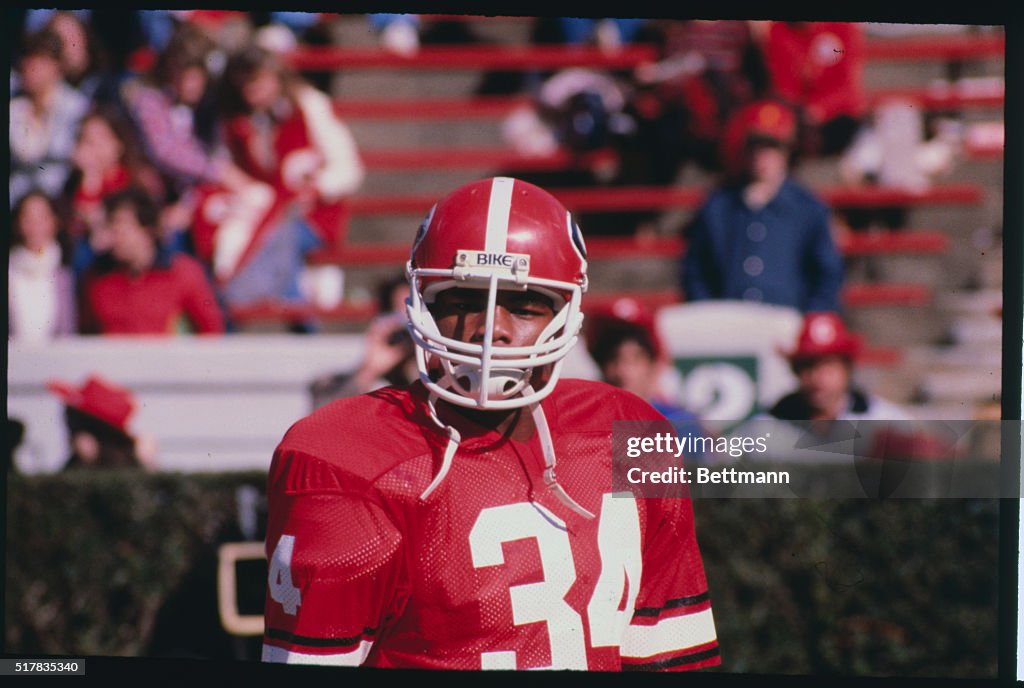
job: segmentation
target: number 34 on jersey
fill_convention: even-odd
[[[576,669],[655,669],[688,668],[717,663],[718,653],[715,631],[702,570],[697,595],[690,584],[686,594],[672,596],[668,591],[680,589],[661,577],[655,567],[658,557],[644,556],[642,530],[636,500],[604,495],[596,532],[596,572],[574,555],[569,531],[562,519],[535,502],[522,502],[482,508],[464,537],[472,569],[479,573],[506,565],[509,543],[532,542],[539,558],[539,576],[505,585],[506,613],[478,615],[472,621],[455,614],[451,624],[475,623],[480,626],[477,647],[488,647],[487,637],[507,639],[527,630],[545,635],[550,663],[527,668]],[[268,596],[288,617],[303,615],[304,598],[293,570],[293,554],[302,544],[297,535],[285,533],[277,540],[269,565]],[[536,659],[536,637],[528,649],[528,642],[475,652],[475,658],[463,657],[482,669],[523,669],[527,652]],[[387,657],[389,637],[404,638],[401,633],[361,639],[356,649],[340,648],[341,654],[321,655],[326,664],[359,664],[374,656]],[[580,576],[595,581],[585,606],[567,601]],[[431,638],[420,638],[421,646],[431,652]],[[467,585],[468,575],[450,585]],[[649,579],[652,590],[640,594]],[[451,668],[475,668],[459,662]],[[665,576],[679,575],[670,566]],[[606,666],[612,656],[617,666]],[[646,564],[648,580],[643,578]]]

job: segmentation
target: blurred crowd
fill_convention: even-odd
[[[9,337],[21,340],[43,340],[62,334],[117,334],[224,333],[236,328],[229,315],[234,307],[267,301],[300,303],[341,298],[321,285],[340,287],[339,267],[309,265],[310,252],[335,246],[344,238],[348,220],[347,199],[361,186],[365,172],[351,130],[334,113],[329,95],[310,79],[289,69],[281,54],[303,40],[315,43],[322,16],[308,13],[274,13],[274,18],[239,12],[138,10],[28,10],[23,17],[23,31],[12,60],[10,114],[12,244],[9,277]],[[316,330],[315,321],[294,326],[301,333]]]
[[[713,299],[748,300],[793,307],[803,312],[842,311],[840,297],[846,269],[855,259],[844,259],[837,245],[848,233],[906,229],[906,206],[831,207],[797,179],[801,163],[822,162],[834,175],[833,183],[851,188],[881,186],[918,191],[953,171],[961,143],[960,112],[925,109],[910,96],[871,97],[865,86],[867,24],[838,22],[648,19],[538,18],[529,39],[535,44],[589,45],[611,56],[633,44],[653,47],[655,58],[630,68],[573,68],[489,73],[480,84],[477,94],[528,93],[532,98],[503,121],[504,142],[522,155],[569,154],[571,162],[561,170],[511,173],[544,187],[617,188],[622,191],[699,183],[709,191],[702,205],[679,224],[678,214],[656,210],[601,210],[576,214],[586,236],[634,237],[641,242],[659,235],[680,235],[687,246],[679,261],[679,290],[686,302]],[[391,23],[426,31],[426,23],[389,15]]]
[[[331,14],[194,10],[22,10],[20,40],[12,48],[10,119],[12,240],[9,279],[10,337],[40,340],[63,334],[221,333],[239,329],[229,314],[252,304],[334,307],[343,300],[341,269],[309,260],[313,251],[341,246],[349,223],[348,199],[362,186],[366,174],[355,138],[331,107],[329,73],[295,73],[283,56],[298,46],[332,44]],[[655,47],[656,59],[630,69],[578,68],[485,73],[477,88],[478,95],[513,92],[534,96],[502,124],[504,143],[523,154],[569,151],[573,161],[560,171],[513,174],[544,187],[669,186],[691,165],[717,179],[704,206],[679,231],[691,246],[679,260],[680,287],[687,300],[728,297],[789,305],[804,311],[838,310],[843,264],[835,245],[835,214],[791,174],[800,159],[833,155],[845,182],[920,185],[950,165],[952,147],[925,146],[927,133],[909,107],[870,109],[863,87],[864,25],[828,22],[536,18],[528,39],[534,44],[592,45],[610,53],[636,42]],[[470,22],[434,15],[369,14],[365,21],[383,49],[411,56],[426,42],[483,42]],[[584,212],[577,218],[587,235],[655,235],[660,212]],[[312,318],[291,325],[295,332],[315,332],[320,325]],[[863,229],[875,220],[860,213],[843,224]]]
[[[878,123],[864,84],[866,28],[859,23],[722,20],[585,20],[570,18],[538,20],[532,40],[537,43],[593,44],[610,54],[632,43],[655,47],[656,59],[632,69],[578,69],[520,72],[518,79],[493,78],[483,83],[482,92],[525,89],[535,94],[536,104],[507,121],[506,140],[525,151],[544,151],[563,144],[578,152],[612,148],[618,163],[601,169],[600,181],[671,183],[689,162],[710,173],[727,173],[734,141],[727,141],[731,119],[750,102],[767,99],[779,101],[794,113],[796,129],[792,152],[799,157],[844,157],[856,141],[866,148]],[[872,153],[849,158],[842,166],[844,177],[853,184],[878,177],[878,157],[885,153],[875,141]],[[907,146],[935,137],[934,122],[921,120],[906,123],[902,133]],[[936,154],[917,173],[936,173],[941,165]]]
[[[331,45],[334,14],[197,10],[35,10],[14,13],[20,39],[11,46],[9,338],[33,343],[64,335],[221,334],[241,329],[230,317],[235,308],[264,303],[330,307],[342,302],[341,268],[309,260],[315,251],[341,247],[347,235],[350,197],[361,189],[366,173],[355,137],[332,108],[329,72],[299,73],[287,66],[286,54],[300,45]],[[903,227],[902,208],[836,213],[793,174],[801,160],[828,158],[846,185],[886,184],[918,189],[951,168],[957,151],[956,128],[938,123],[906,101],[870,102],[864,87],[865,25],[830,22],[565,18],[533,19],[530,44],[591,45],[609,54],[635,43],[654,47],[656,58],[633,68],[524,69],[483,73],[475,95],[527,94],[530,100],[501,123],[501,143],[524,155],[568,152],[571,163],[555,172],[507,172],[546,188],[670,186],[695,168],[709,183],[705,200],[676,231],[686,239],[677,285],[687,301],[715,299],[753,301],[793,308],[806,318],[797,345],[785,354],[800,386],[769,411],[777,418],[849,418],[896,411],[853,385],[860,340],[845,328],[840,300],[845,264],[837,243],[837,223],[854,230]],[[650,312],[641,304],[619,301],[607,313],[593,313],[584,339],[603,379],[645,397],[677,423],[699,425],[699,417],[678,405],[677,381]],[[412,379],[411,344],[404,335],[402,305],[408,286],[398,277],[381,285],[377,317],[366,330],[366,357],[354,368],[312,382],[314,404]],[[429,15],[369,14],[364,18],[382,49],[412,57],[424,43],[486,43],[469,22]],[[92,377],[80,389],[61,381],[52,388],[66,403],[71,437],[90,434],[82,420],[109,406],[107,424],[125,436],[131,393]],[[659,211],[602,211],[577,216],[586,236],[652,236],[666,233]],[[146,452],[105,454],[83,440],[69,465],[146,463]],[[313,318],[290,326],[297,333],[316,332],[321,325]]]

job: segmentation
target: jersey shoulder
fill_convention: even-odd
[[[591,432],[611,432],[614,421],[658,421],[665,420],[664,416],[649,403],[637,395],[604,382],[578,379],[561,379],[550,398],[550,406],[555,425],[564,431]]]
[[[332,401],[293,424],[278,445],[275,456],[299,456],[315,459],[330,466],[331,471],[348,473],[370,481],[410,458],[430,454],[432,437],[429,418],[409,387],[386,387],[367,393]]]

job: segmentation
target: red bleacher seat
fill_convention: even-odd
[[[890,254],[894,253],[935,254],[945,252],[950,241],[943,232],[924,230],[907,230],[864,234],[850,233],[839,240],[840,250],[847,255]],[[595,237],[587,240],[588,256],[589,260],[659,258],[673,259],[685,252],[685,243],[680,237],[655,237],[649,238],[619,237]],[[408,259],[409,249],[407,242],[395,243],[379,243],[347,244],[335,249],[316,252],[309,259],[311,264],[337,264],[342,266],[401,265]]]
[[[586,155],[575,158],[569,151],[562,149],[550,154],[521,154],[502,146],[485,146],[479,147],[381,149],[371,149],[360,152],[363,161],[370,170],[427,170],[442,167],[453,169],[501,169],[509,172],[526,171],[536,172],[565,170],[574,165],[589,166],[595,163],[596,155]],[[970,140],[965,142],[964,153],[973,158],[993,158],[1003,155],[1002,141],[978,141]]]
[[[670,209],[695,209],[707,193],[706,188],[694,186],[624,186],[595,188],[554,188],[550,191],[574,212]],[[961,204],[977,204],[983,200],[984,192],[981,186],[971,183],[949,183],[935,185],[920,191],[899,188],[830,186],[816,189],[818,196],[829,205],[839,208]],[[432,195],[424,194],[356,195],[351,200],[351,211],[357,215],[425,214],[437,199]]]
[[[241,324],[261,321],[282,322],[297,322],[312,318],[336,322],[365,323],[376,313],[373,303],[361,304],[346,303],[331,309],[320,309],[315,306],[262,302],[249,305],[232,307],[230,314],[232,319]],[[853,284],[843,289],[842,300],[847,307],[898,305],[920,306],[930,303],[933,291],[927,286],[918,284]],[[628,293],[620,291],[605,293],[598,291],[587,294],[585,310],[607,308],[614,301],[624,296],[630,296],[654,309],[682,302],[682,294],[675,288]]]
[[[334,110],[339,116],[350,120],[367,119],[497,119],[507,116],[514,110],[530,103],[529,98],[523,95],[505,96],[464,96],[458,97],[343,99],[334,101]],[[1001,108],[1005,100],[1005,89],[994,83],[983,88],[971,89],[924,87],[883,88],[870,90],[867,94],[869,102],[877,103],[883,100],[896,98],[915,101],[928,110],[939,110],[963,108]]]
[[[869,91],[867,95],[870,103],[876,105],[884,101],[896,99],[913,101],[929,111],[969,108],[1002,108],[1005,102],[1005,83],[1000,80],[996,80],[967,87],[943,83],[939,85],[924,87],[885,88]]]
[[[506,116],[516,108],[530,103],[530,98],[522,94],[511,96],[479,96],[442,98],[438,97],[410,99],[389,98],[377,99],[341,99],[334,101],[334,110],[341,117],[351,119],[429,119],[501,118]]]
[[[419,170],[443,168],[453,169],[470,168],[501,169],[508,171],[554,171],[568,169],[573,163],[573,157],[566,149],[543,155],[530,155],[518,154],[504,147],[492,147],[476,148],[421,148],[386,150],[367,150],[361,152],[361,158],[368,169],[386,169]]]
[[[656,59],[657,53],[653,46],[637,44],[625,46],[615,52],[589,46],[553,45],[512,46],[480,45],[451,45],[422,47],[413,54],[401,54],[378,47],[304,46],[288,54],[288,62],[293,68],[306,71],[328,71],[362,68],[441,69],[496,69],[513,70],[554,69],[582,66],[616,69],[630,68]]]
[[[437,45],[420,47],[414,54],[405,55],[389,51],[380,47],[302,46],[289,53],[288,61],[294,68],[309,71],[329,71],[355,68],[486,69],[522,70],[539,69],[555,69],[574,66],[613,68],[628,68],[657,59],[657,51],[653,45],[637,43],[627,45],[616,51],[609,51],[590,46],[557,45]],[[972,36],[968,35],[868,40],[865,45],[865,58],[872,61],[913,60],[957,60],[1004,56],[1006,39],[1002,36]]]
[[[982,58],[1002,58],[1005,53],[1005,37],[1001,35],[941,35],[943,36],[913,37],[868,40],[865,45],[865,58],[873,61],[914,60],[958,60]]]

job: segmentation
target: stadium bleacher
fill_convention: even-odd
[[[893,98],[909,99],[929,113],[960,118],[964,125],[963,147],[952,173],[924,190],[877,187],[851,188],[838,182],[835,160],[812,161],[797,172],[835,209],[903,206],[907,209],[906,226],[862,233],[842,232],[837,240],[848,259],[874,265],[872,276],[854,268],[842,294],[852,327],[866,335],[869,344],[861,374],[870,387],[894,400],[915,403],[923,417],[970,417],[998,404],[1001,272],[1001,206],[1002,114],[1005,92],[1002,76],[1003,37],[997,31],[970,30],[898,37],[869,37],[865,79],[871,103]],[[302,48],[292,55],[292,64],[307,70],[323,70],[332,75],[335,109],[351,126],[369,171],[363,188],[352,198],[352,219],[343,245],[314,256],[313,263],[340,265],[345,271],[345,299],[338,305],[322,309],[261,302],[232,312],[242,334],[277,334],[310,317],[319,317],[327,335],[357,335],[376,312],[371,295],[376,283],[402,269],[415,228],[438,195],[460,183],[498,171],[556,171],[581,162],[564,151],[528,157],[500,145],[500,123],[509,112],[529,101],[523,95],[479,96],[474,89],[487,70],[522,70],[577,66],[625,68],[652,57],[647,46],[631,46],[615,54],[587,48],[526,45],[527,27],[521,18],[473,19],[494,44],[424,46],[413,56],[392,54],[376,44],[361,15],[339,16],[333,26],[336,46]],[[705,195],[713,179],[690,168],[679,184],[666,187],[572,188],[550,189],[574,211],[658,210],[665,216],[654,237],[592,237],[587,243],[595,270],[586,306],[595,309],[626,293],[655,308],[681,302],[675,271],[686,244],[675,230]],[[42,404],[41,375],[30,374],[13,393],[25,395],[27,408]],[[289,402],[297,413],[304,390],[291,384]],[[320,361],[332,360],[329,349],[317,348]],[[647,279],[633,279],[640,269]],[[231,352],[245,350],[232,342]]]
[[[441,129],[472,128],[476,119],[493,123],[527,101],[523,95],[482,97],[469,93],[448,97],[418,97],[418,93],[432,90],[407,84],[382,98],[377,90],[366,95],[344,89],[354,72],[361,70],[407,74],[411,82],[431,79],[422,73],[449,70],[476,72],[486,69],[524,70],[570,66],[631,67],[653,56],[647,46],[628,46],[618,53],[571,46],[529,46],[518,44],[424,46],[412,57],[383,50],[363,39],[329,47],[304,47],[291,54],[292,64],[303,69],[330,70],[341,73],[335,108],[357,129],[364,119],[376,125],[391,119],[413,128],[437,125],[437,136],[420,137],[409,147],[395,147],[391,136],[366,136],[362,141],[364,159],[370,171],[421,178],[410,185],[422,186],[422,178],[442,172],[478,176],[490,170],[558,170],[574,162],[565,151],[542,156],[524,156],[494,143],[478,146],[436,144],[449,138]],[[1002,35],[978,34],[871,39],[866,47],[869,69],[883,69],[889,62],[943,62],[999,58],[1005,46]],[[706,185],[689,187],[590,189],[562,189],[555,192],[573,211],[631,210],[640,209],[691,210],[701,201]],[[919,192],[882,188],[851,189],[840,186],[817,189],[825,201],[837,208],[958,204],[981,204],[986,190],[974,182],[957,180]],[[872,89],[871,99],[908,98],[930,109],[1002,107],[1002,84],[991,79],[972,89],[934,83],[910,87]],[[393,179],[385,193],[377,193],[371,182],[351,203],[357,226],[361,216],[407,216],[410,223],[436,200],[435,193],[408,193]],[[905,232],[893,235],[850,238],[844,248],[848,254],[940,253],[948,243],[939,230],[920,236]],[[405,237],[397,241],[351,242],[313,260],[351,266],[400,267],[404,259]],[[665,236],[643,243],[591,241],[590,247],[595,260],[605,251],[626,258],[641,256],[674,259],[683,247],[678,237]],[[852,305],[901,302],[919,305],[926,290],[882,286],[853,288]],[[323,315],[331,319],[366,318],[366,308],[341,307]],[[998,157],[998,146],[975,145],[969,152],[978,158],[992,159]]]
[[[931,114],[961,116],[967,127],[961,157],[953,174],[922,192],[882,188],[850,189],[838,184],[833,170],[820,175],[826,161],[807,172],[824,199],[835,207],[869,208],[902,205],[909,208],[908,227],[840,238],[845,255],[891,264],[899,280],[850,283],[843,295],[853,323],[869,333],[880,369],[865,374],[884,393],[901,400],[930,398],[939,414],[949,400],[938,399],[922,381],[932,355],[941,361],[958,317],[945,304],[950,292],[962,293],[970,284],[934,284],[935,273],[967,275],[999,257],[963,251],[976,241],[975,233],[998,232],[1002,190],[990,184],[992,167],[1001,164],[1001,138],[991,132],[1000,125],[1005,92],[1002,76],[1003,35],[998,30],[928,31],[926,27],[908,36],[868,36],[865,82],[872,104],[896,97],[911,100]],[[353,24],[338,26],[339,48],[323,51],[309,48],[295,57],[307,61],[316,53],[320,68],[337,68],[335,107],[360,135],[370,175],[362,193],[353,202],[354,216],[347,243],[336,252],[317,257],[346,267],[348,285],[358,293],[360,281],[393,271],[403,264],[411,227],[445,187],[496,170],[556,170],[573,161],[565,152],[529,157],[501,147],[498,126],[504,116],[524,103],[524,96],[476,96],[474,76],[488,68],[516,69],[526,34],[514,18],[502,18],[503,37],[492,45],[420,47],[413,70],[408,58],[385,54]],[[685,217],[701,199],[710,179],[694,174],[686,185],[661,188],[554,190],[574,210],[659,208],[676,218]],[[640,260],[661,265],[659,274],[670,275],[683,244],[678,236],[666,231],[643,240],[596,237],[587,242],[594,262],[610,263]],[[593,56],[579,49],[544,46],[518,68],[587,63]],[[672,287],[645,294],[650,304],[674,303],[681,297]],[[366,317],[373,309],[344,307],[328,315],[333,318]],[[591,303],[622,290],[622,284],[595,285]],[[643,57],[643,50],[619,53],[620,64]],[[377,78],[386,78],[387,90],[372,86]],[[895,361],[914,362],[896,367],[885,364]],[[616,275],[614,264],[601,274]]]

